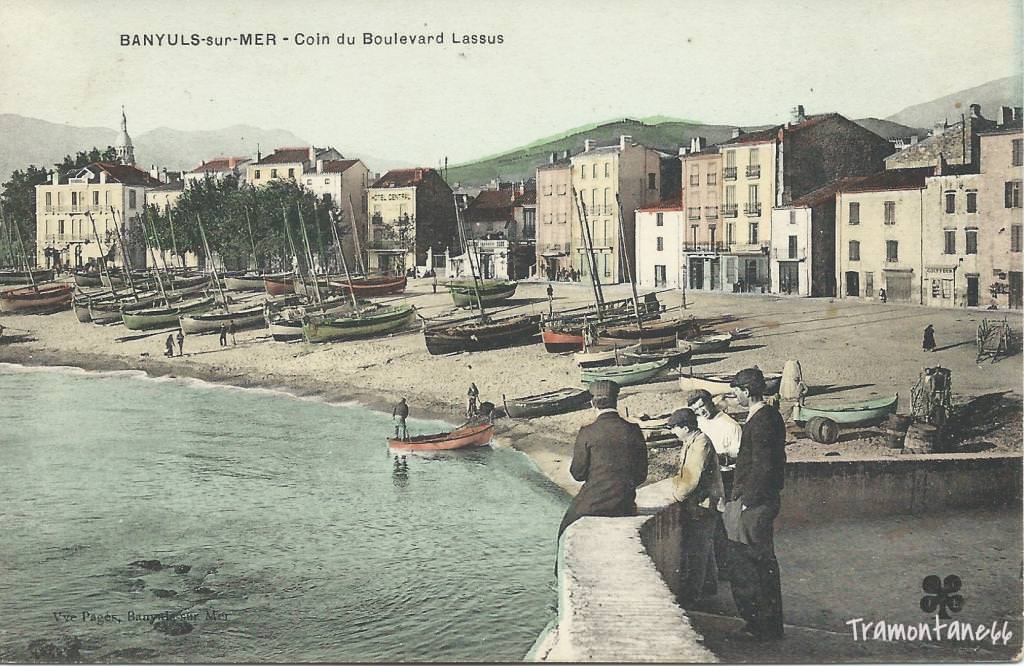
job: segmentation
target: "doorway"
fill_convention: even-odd
[[[690,269],[690,280],[689,289],[703,290],[704,286],[704,261],[700,258],[691,258],[689,263]]]
[[[1024,276],[1024,272],[1016,271],[1009,272],[1009,308],[1020,309],[1024,303]]]
[[[848,271],[846,274],[846,296],[852,296],[856,297],[860,295],[859,284],[859,273],[855,271]]]
[[[966,303],[968,307],[975,307],[979,305],[979,276],[967,276],[967,282]]]
[[[780,293],[788,294],[799,293],[799,287],[798,262],[779,262],[779,289]]]

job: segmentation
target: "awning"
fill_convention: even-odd
[[[546,251],[542,253],[541,252],[541,256],[546,258],[550,258],[565,257],[569,255],[564,252],[554,251]]]

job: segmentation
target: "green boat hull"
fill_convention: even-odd
[[[625,366],[619,366],[601,367],[584,369],[581,373],[581,382],[588,385],[594,381],[605,380],[613,381],[621,386],[641,384],[657,376],[667,365],[668,361],[663,360],[649,363],[642,363]]]
[[[840,425],[859,425],[880,422],[890,415],[895,413],[898,405],[898,394],[892,396],[856,403],[841,404],[831,408],[824,406],[802,405],[795,405],[793,413],[793,420],[797,422],[806,422],[815,417],[828,418]]]
[[[516,292],[518,283],[505,281],[491,281],[485,280],[480,290],[480,299],[484,305],[491,305],[502,302],[512,297]],[[477,305],[477,294],[472,281],[461,281],[459,282],[449,282],[447,286],[456,306],[461,307],[472,307]]]
[[[179,328],[179,317],[183,314],[203,312],[215,307],[213,299],[204,299],[201,301],[177,307],[165,308],[158,308],[129,312],[122,312],[121,317],[125,327],[130,330],[144,330],[156,328]]]
[[[307,342],[316,343],[345,340],[378,336],[396,331],[408,326],[413,319],[415,310],[412,306],[405,305],[389,308],[385,311],[362,316],[326,318],[319,321],[311,320],[305,321],[302,326],[303,336]]]

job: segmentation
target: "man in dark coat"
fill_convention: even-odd
[[[742,429],[741,440],[729,502],[725,506],[725,524],[729,542],[729,578],[735,603],[746,624],[736,637],[770,640],[781,638],[783,634],[781,587],[778,563],[774,553],[773,522],[780,509],[780,494],[784,484],[786,430],[784,420],[776,409],[763,401],[765,382],[763,374],[757,367],[738,372],[731,384],[740,403],[749,406],[748,418]]]
[[[580,429],[575,444],[570,472],[574,479],[585,483],[572,501],[558,530],[559,537],[570,524],[583,516],[603,516],[610,517],[636,515],[635,488],[647,478],[647,450],[644,437],[638,425],[629,422],[620,417],[616,410],[617,405],[618,385],[614,382],[602,380],[590,384],[589,389],[593,396],[592,404],[598,416],[594,422]]]
[[[393,419],[395,422],[395,433],[396,439],[400,439],[404,440],[408,438],[406,421],[409,414],[409,409],[405,396],[393,407]]]

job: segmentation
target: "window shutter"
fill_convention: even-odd
[[[1012,208],[1013,184],[1012,182],[1005,182],[1004,195],[1004,204],[1005,208]]]

